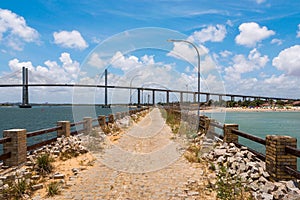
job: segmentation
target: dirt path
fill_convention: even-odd
[[[181,144],[171,139],[173,133],[165,123],[158,109],[153,109],[145,118],[126,132],[118,141],[102,152],[94,155],[97,159],[94,167],[79,174],[77,179],[69,189],[65,190],[62,194],[50,199],[123,199],[131,200],[142,199],[208,199],[215,199],[215,196],[205,190],[204,179],[206,172],[206,166],[198,163],[190,163],[183,157],[184,148]],[[191,185],[200,185],[204,189],[192,189]]]

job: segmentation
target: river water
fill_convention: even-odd
[[[95,118],[99,115],[107,115],[111,113],[119,112],[128,111],[128,107],[116,107],[108,108],[85,106],[77,106],[75,109],[71,106],[42,106],[38,107],[33,107],[29,109],[23,109],[16,107],[0,107],[0,136],[2,137],[3,130],[16,129],[25,129],[29,132],[53,127],[57,126],[57,121],[70,121],[71,123],[75,121],[81,121],[85,117],[91,117]],[[56,133],[43,134],[45,135],[33,137],[28,139],[28,144],[32,144],[37,143],[43,140],[47,140],[53,138]],[[2,147],[0,153],[2,152]]]
[[[284,135],[289,135],[298,139],[298,146],[300,149],[300,112],[229,112],[225,113],[212,113],[214,114],[205,113],[205,115],[210,115],[219,121],[227,123],[235,123],[239,125],[239,129],[245,132],[264,138],[267,134]],[[2,134],[3,130],[18,128],[22,128],[27,129],[28,132],[52,127],[56,126],[56,121],[65,120],[73,122],[74,116],[76,115],[76,121],[82,120],[82,118],[88,114],[84,113],[78,119],[78,113],[74,113],[71,106],[42,106],[40,107],[34,107],[30,109],[21,109],[17,107],[0,107],[0,137]],[[93,107],[95,113],[91,114],[93,118],[98,115],[105,115],[112,113],[123,111],[128,111],[128,107],[113,107],[111,108]],[[261,152],[265,151],[263,146],[255,143],[246,139],[241,138],[239,141],[244,144]],[[92,107],[77,107],[76,112],[79,110],[90,110]]]
[[[300,112],[228,112],[226,113],[213,113],[212,117],[222,122],[229,123],[234,123],[239,125],[239,130],[240,130],[259,137],[264,138],[268,135],[288,135],[297,138],[298,148],[300,148]],[[259,151],[265,153],[265,148],[261,145],[256,143],[240,137],[239,142]]]

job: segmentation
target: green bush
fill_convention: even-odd
[[[50,182],[52,183],[48,184],[47,189],[47,195],[52,197],[53,196],[59,194],[60,194],[61,191],[60,188],[61,187],[59,182],[53,181],[55,182]]]
[[[43,174],[47,174],[51,172],[52,172],[53,168],[52,162],[54,161],[53,158],[51,158],[50,154],[46,153],[47,154],[43,154],[37,157],[36,163],[37,171]]]

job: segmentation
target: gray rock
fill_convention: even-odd
[[[291,191],[297,188],[294,181],[290,180],[291,181],[287,181],[285,184],[288,191]]]
[[[263,185],[261,190],[266,193],[269,193],[270,194],[275,190],[276,186],[272,183],[268,181],[269,182],[267,182]]]
[[[255,192],[259,190],[259,186],[256,184],[258,183],[252,182],[249,186],[250,189]]]
[[[234,153],[238,152],[238,148],[234,147],[232,147],[228,149],[229,154],[230,153]]]
[[[270,177],[269,173],[264,171],[262,174],[265,178],[269,178]]]
[[[222,156],[218,157],[218,158],[216,162],[219,163],[224,163],[225,160],[226,162],[226,158],[225,158]]]
[[[25,165],[28,166],[33,166],[34,164],[35,163],[31,161],[27,161]]]
[[[215,156],[220,157],[218,156],[222,156],[226,153],[226,149],[216,149],[214,150]]]
[[[247,153],[247,157],[250,161],[254,156],[254,154],[250,152]]]
[[[250,176],[252,179],[258,179],[260,177],[259,173],[251,173]]]
[[[229,147],[235,147],[235,144],[233,143],[229,143]]]
[[[261,184],[266,184],[264,183],[268,182],[268,180],[262,176],[260,176],[258,180],[258,182],[263,183]]]
[[[55,179],[64,179],[65,177],[65,175],[63,174],[57,173],[59,174],[54,174],[53,177]]]
[[[282,198],[286,195],[285,194],[284,192],[280,190],[277,190],[273,192],[273,195],[275,200],[279,200],[284,199]]]
[[[261,195],[264,200],[273,200],[273,195],[271,194],[266,193],[262,193]]]
[[[241,150],[248,150],[248,148],[244,146],[243,147],[242,145]]]
[[[239,168],[240,172],[244,172],[248,169],[247,168],[246,164],[242,163],[240,163],[238,170]]]
[[[188,191],[187,195],[188,193],[188,196],[195,196],[199,195],[199,192],[193,191]]]
[[[283,197],[282,200],[299,200],[300,199],[300,195],[298,194],[293,193],[289,193]]]
[[[4,184],[2,188],[4,189],[2,190],[6,190],[10,187],[9,186],[8,184]]]
[[[33,191],[38,190],[43,188],[43,184],[37,184],[32,186],[32,190],[35,190]]]
[[[53,153],[55,155],[59,155],[60,153],[60,151],[58,150],[54,150]]]

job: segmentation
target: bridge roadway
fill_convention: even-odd
[[[200,199],[216,199],[215,193],[208,192],[205,188],[205,183],[209,175],[207,172],[207,166],[201,163],[190,163],[184,158],[183,154],[186,144],[180,140],[171,139],[174,135],[169,127],[164,122],[159,110],[155,107],[147,116],[127,130],[116,143],[112,143],[101,152],[95,153],[96,161],[94,167],[86,171],[81,172],[70,188],[65,190],[61,195],[48,199],[73,199],[77,200],[82,199],[111,199],[134,200],[139,199],[143,200],[156,199],[160,200],[171,199],[185,199],[189,200]],[[187,187],[190,184],[199,184],[203,189],[200,193],[195,189]]]
[[[180,102],[183,102],[183,94],[193,94],[194,96],[194,102],[196,102],[196,96],[199,92],[189,91],[178,90],[164,89],[159,88],[139,87],[119,86],[105,85],[101,85],[79,84],[24,84],[0,84],[0,88],[3,87],[20,87],[27,88],[27,98],[28,98],[28,87],[73,87],[94,88],[119,89],[124,89],[131,90],[133,89],[138,91],[138,104],[140,104],[141,95],[141,91],[152,91],[152,103],[154,106],[155,102],[155,92],[165,92],[166,94],[166,103],[169,103],[169,97],[170,93],[179,93],[180,95]],[[219,97],[219,101],[222,100],[222,97],[230,97],[231,101],[234,101],[236,97],[237,98],[241,98],[244,100],[251,98],[252,99],[278,100],[291,100],[295,101],[300,99],[298,99],[279,97],[262,96],[254,95],[242,95],[238,94],[222,93],[200,92],[200,95],[206,95],[206,103],[211,97],[212,96],[217,96]],[[25,94],[23,94],[23,100]]]

